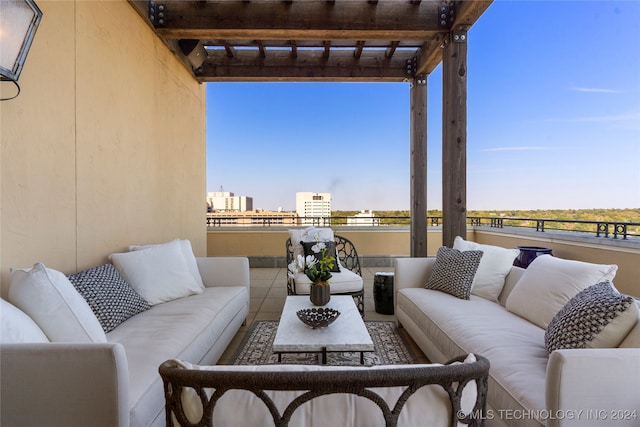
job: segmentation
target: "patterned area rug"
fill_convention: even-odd
[[[417,359],[407,343],[404,329],[398,329],[395,322],[385,321],[373,321],[365,323],[374,344],[374,352],[364,352],[364,365],[399,364],[406,364],[417,363]],[[230,365],[251,365],[274,364],[278,363],[278,356],[272,352],[272,344],[276,334],[278,321],[256,321],[252,325],[238,349],[231,359]],[[360,365],[360,352],[346,352],[342,353],[327,353],[327,365]],[[294,364],[318,364],[318,353],[302,353],[300,354],[283,354],[281,363]]]

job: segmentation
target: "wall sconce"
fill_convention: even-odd
[[[0,0],[0,80],[13,82],[17,88],[17,94],[9,98],[0,98],[0,100],[8,100],[17,97],[20,92],[20,87],[17,82],[21,72],[36,31],[42,18],[42,13],[36,4],[34,0]]]

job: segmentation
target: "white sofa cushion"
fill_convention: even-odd
[[[519,249],[508,249],[496,246],[477,243],[465,240],[459,236],[455,236],[453,248],[461,251],[476,250],[482,251],[483,255],[472,283],[471,294],[479,296],[492,301],[497,301],[500,294],[504,286],[505,278],[510,271],[514,261],[519,253]]]
[[[11,269],[9,300],[33,319],[52,342],[106,342],[106,336],[99,322],[86,301],[81,296],[63,273],[46,267],[41,263],[36,263],[32,269]]]
[[[546,330],[549,323],[565,304],[579,292],[588,287],[603,281],[612,281],[617,270],[617,265],[602,265],[558,258],[551,255],[544,255],[536,257],[525,271],[506,300],[506,309],[528,320]]]
[[[190,271],[183,255],[181,244],[177,239],[166,244],[154,245],[146,248],[124,253],[115,253],[110,255],[110,259],[123,277],[149,304],[153,305],[191,295],[203,293],[203,286],[197,283]]]
[[[182,254],[187,265],[189,271],[198,285],[204,289],[204,285],[198,268],[196,258],[193,252],[192,246],[189,240],[185,239],[176,239],[179,243]],[[170,242],[154,245],[133,245],[129,246],[129,251],[135,251],[155,246],[172,244]]]
[[[488,388],[488,400],[493,407],[515,412],[542,411],[545,407],[545,374],[549,355],[544,346],[544,330],[530,322],[511,313],[500,305],[472,294],[469,300],[463,300],[442,292],[417,288],[404,288],[397,291],[396,314],[411,319],[419,330],[428,336],[447,361],[457,355],[471,352],[482,355],[491,361],[491,367]],[[536,420],[523,419],[513,421],[513,426],[540,426],[540,422]]]
[[[1,321],[0,342],[5,343],[37,343],[49,341],[43,332],[33,320],[18,308],[3,299],[0,299],[0,315]]]
[[[609,282],[602,282],[587,288],[576,295],[557,313],[549,324],[545,333],[545,345],[549,353],[558,349],[581,348],[606,348],[617,347],[627,335],[636,323],[638,315],[638,309],[632,296],[623,295],[613,289]]]
[[[446,247],[439,247],[431,275],[426,284],[426,288],[447,293],[462,299],[468,300],[470,296],[472,284],[481,259],[484,254],[480,251],[461,251]]]
[[[195,363],[214,364],[226,347],[226,338],[230,341],[248,313],[249,294],[246,286],[207,287],[203,293],[157,305],[127,320],[107,334],[108,341],[121,344],[125,347],[129,376],[129,401],[131,426],[148,425],[148,421],[157,417],[164,409],[164,399],[162,381],[158,373],[158,366],[168,359],[177,358]]]

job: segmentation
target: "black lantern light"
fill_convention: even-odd
[[[33,0],[0,0],[0,80],[13,82],[17,88],[17,92],[13,97],[0,99],[6,100],[16,98],[20,92],[20,88],[17,82],[21,72],[36,31],[42,18],[42,12]]]

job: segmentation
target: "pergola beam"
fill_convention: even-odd
[[[387,58],[384,51],[374,52],[363,51],[360,57],[355,57],[351,51],[332,51],[327,57],[324,50],[305,50],[297,49],[297,57],[287,50],[267,52],[266,57],[261,57],[253,51],[236,50],[233,58],[228,58],[224,50],[220,49],[212,53],[195,76],[202,82],[227,81],[375,81],[400,82],[407,80],[406,61],[412,54],[408,52],[398,52],[391,58]]]
[[[157,5],[164,5],[163,21],[161,26],[156,18],[155,30],[163,38],[210,39],[312,39],[319,40],[338,39],[367,40],[371,39],[388,40],[425,40],[443,28],[438,25],[438,2],[411,3],[394,0],[385,0],[374,3],[367,3],[359,1],[342,1],[329,5],[321,0],[296,1],[289,4],[283,2],[205,1],[166,1],[156,0]]]

